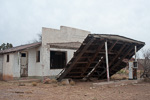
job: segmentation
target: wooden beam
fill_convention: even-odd
[[[118,52],[118,53],[111,62],[110,65],[111,66],[116,59],[120,54],[125,47],[126,45],[125,43],[120,49]],[[106,72],[106,68],[100,75],[99,77],[100,77]]]
[[[91,39],[85,46],[77,56],[76,54],[76,57],[72,63],[72,64],[68,66],[64,72],[65,73],[63,73],[59,76],[57,80],[60,81],[62,80],[73,67],[83,54],[85,51],[85,50],[89,49],[88,48],[92,43],[95,39],[96,38],[91,38]],[[78,50],[79,50],[79,49],[78,48]]]
[[[110,78],[109,73],[109,67],[108,54],[108,48],[107,41],[105,42],[105,46],[106,58],[106,62],[107,74],[107,80],[109,83]]]
[[[98,64],[97,63],[94,69],[93,69],[91,73],[87,76],[87,78],[91,77],[96,69],[97,69],[98,65],[99,65],[101,64],[103,59],[106,57],[104,56],[101,60],[101,62],[98,62]],[[110,52],[114,47],[117,43],[119,41],[115,41],[115,43],[109,48],[108,52]]]
[[[88,64],[86,65],[88,66],[84,67],[84,71],[83,71],[82,75],[86,72],[88,68],[94,60],[98,54],[100,50],[101,50],[104,45],[104,42],[102,42],[99,46],[95,53]]]
[[[125,57],[130,53],[133,48],[133,45],[131,45],[131,47],[130,45],[128,49],[130,49],[125,53],[123,54],[126,54],[122,57],[121,58],[114,66],[115,67],[111,67],[110,69],[110,73],[117,65],[118,67],[118,63],[119,65]],[[105,73],[104,71],[103,74],[101,76]]]

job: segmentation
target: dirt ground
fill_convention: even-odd
[[[46,84],[38,83],[37,86],[32,86],[32,83],[25,83],[25,86],[18,86],[18,83],[12,83],[4,82],[0,81],[0,100],[150,100],[150,83],[145,83],[145,82],[134,84],[127,85],[114,87],[108,86],[103,86],[105,87],[99,86],[93,86],[93,83],[91,82],[77,82],[76,85],[72,86],[71,85],[61,86],[54,84]]]

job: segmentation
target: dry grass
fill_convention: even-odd
[[[32,86],[37,86],[37,82],[32,82]]]
[[[51,79],[51,83],[56,83],[59,82],[55,79]]]
[[[116,74],[110,77],[112,78],[110,79],[115,80],[123,80],[128,79],[128,76],[124,74]]]
[[[64,86],[68,84],[64,81],[62,81],[61,84],[62,85]]]
[[[72,86],[76,84],[75,83],[72,79],[70,82],[70,86],[71,84]]]

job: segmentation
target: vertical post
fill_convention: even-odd
[[[110,79],[109,74],[109,69],[108,56],[108,51],[107,44],[107,40],[105,43],[105,48],[106,60],[107,72],[107,81],[111,80]]]
[[[135,46],[135,61],[137,61],[136,53],[137,51],[137,46]]]
[[[134,68],[133,66],[133,79],[137,79],[137,66],[138,68],[137,63],[137,55],[136,54],[137,50],[137,46],[135,46],[135,60],[133,64]]]

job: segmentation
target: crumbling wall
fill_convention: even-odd
[[[90,32],[88,31],[83,30],[69,27],[63,26],[61,26],[60,29],[61,30],[49,28],[42,28],[42,44],[46,45],[48,43],[53,43],[68,42],[80,42],[82,43],[85,38],[86,38],[89,33],[90,35]]]
[[[42,74],[45,76],[50,76],[48,75],[53,76],[60,74],[58,73],[63,69],[54,69],[56,70],[52,69],[51,71],[50,66],[50,49],[51,49],[47,43],[54,43],[71,42],[80,42],[82,43],[85,38],[86,38],[89,33],[90,35],[90,32],[88,31],[78,29],[69,27],[61,26],[60,29],[61,30],[49,28],[42,28],[42,69],[44,73]],[[67,50],[62,49],[62,50],[63,51],[67,51],[67,55],[68,55],[67,57],[68,61],[73,57],[73,53],[77,50],[73,50],[65,49]],[[61,50],[61,49],[54,49],[57,50]]]

